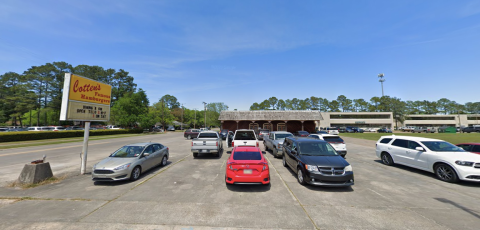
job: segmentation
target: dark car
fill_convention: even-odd
[[[391,129],[385,128],[381,128],[376,131],[379,133],[392,133]]]
[[[229,130],[227,129],[223,129],[219,132],[221,133],[219,133],[222,138],[222,140],[226,140],[226,138],[228,134]]]
[[[259,140],[263,140],[265,135],[268,136],[270,132],[270,130],[266,129],[259,129],[258,132],[258,138]]]
[[[357,127],[348,127],[347,125],[347,129],[351,129],[353,132],[354,133],[363,133],[364,131],[364,130]]]
[[[328,134],[328,132],[324,130],[320,130],[315,133],[319,134]]]
[[[457,144],[455,145],[462,148],[466,151],[472,152],[473,153],[480,154],[480,143],[460,143],[462,144]]]
[[[349,186],[354,185],[354,177],[351,165],[341,156],[334,149],[327,141],[309,138],[287,137],[284,142],[283,149],[283,165],[286,167],[290,167],[297,175],[297,181],[303,185],[310,184],[314,185],[333,186]]]
[[[190,139],[194,138],[198,138],[197,137],[200,132],[200,130],[198,129],[187,129],[184,133],[184,137],[190,140]]]
[[[301,137],[307,137],[309,136],[309,132],[305,131],[298,131],[294,133],[294,136]]]
[[[480,133],[480,127],[465,127],[461,129],[463,133],[467,133],[474,132]]]

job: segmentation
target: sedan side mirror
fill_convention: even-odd
[[[144,153],[143,156],[146,157],[150,155],[150,153]]]
[[[420,151],[425,151],[423,147],[416,147],[415,150]]]

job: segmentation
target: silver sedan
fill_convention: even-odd
[[[161,144],[149,142],[147,143],[138,143],[126,145],[122,147],[103,160],[93,166],[92,175],[92,180],[97,181],[113,181],[130,179],[131,180],[136,180],[140,177],[141,173],[146,171],[158,165],[165,166],[169,157],[169,148]]]

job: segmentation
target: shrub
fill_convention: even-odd
[[[10,132],[0,133],[0,142],[26,141],[31,140],[54,139],[59,138],[80,137],[84,137],[84,130],[69,130],[67,131],[45,131],[35,132],[31,131],[19,132]],[[90,130],[89,136],[114,135],[119,134],[124,134],[141,133],[144,131],[141,129],[119,129],[117,130]]]

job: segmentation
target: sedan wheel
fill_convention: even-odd
[[[381,155],[382,163],[389,166],[395,165],[394,164],[392,157],[390,156],[391,155],[387,153],[384,153]]]
[[[165,166],[167,163],[167,158],[165,155],[162,159],[161,166]]]
[[[278,152],[275,147],[272,151],[272,153],[274,157],[274,158],[278,158],[280,156],[276,155],[279,153]]]
[[[440,164],[435,167],[435,173],[437,177],[441,180],[446,182],[453,183],[458,181],[458,177],[455,171],[449,166],[445,164]]]
[[[299,184],[304,185],[306,184],[304,179],[303,174],[300,168],[298,168],[297,173],[297,179]]]
[[[284,167],[287,167],[286,158],[284,154],[283,157],[282,163]]]
[[[188,135],[187,138],[189,141],[191,139],[191,135]]]
[[[130,179],[133,181],[137,180],[140,177],[141,173],[141,168],[138,166],[137,166],[132,170]]]

